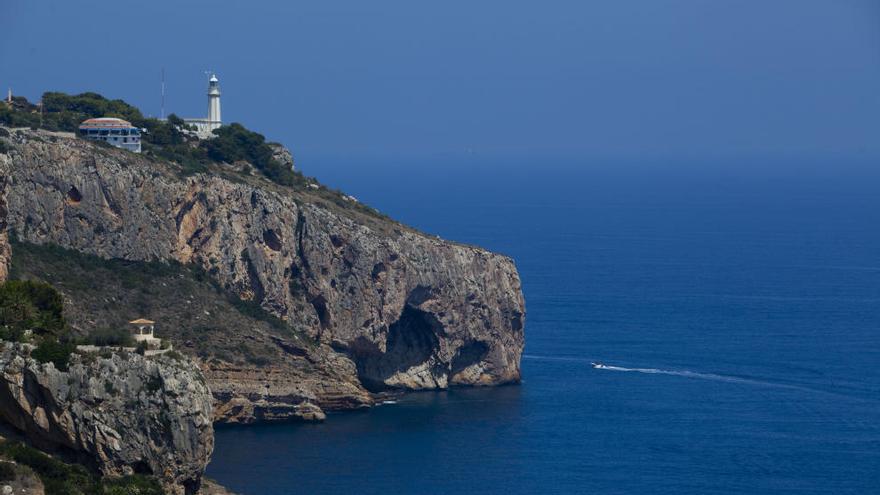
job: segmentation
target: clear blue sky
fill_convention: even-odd
[[[166,68],[168,109],[186,117],[206,114],[204,68],[216,69],[222,82],[224,121],[238,121],[292,147],[299,157],[380,157],[472,153],[488,156],[539,156],[647,158],[666,157],[797,156],[880,157],[880,7],[878,0],[485,0],[430,2],[407,0],[365,2],[361,0],[311,1],[254,0],[247,2],[190,0],[129,2],[3,0],[0,4],[0,84],[33,99],[46,90],[77,92],[91,90],[136,104],[149,114],[159,114],[159,70]]]

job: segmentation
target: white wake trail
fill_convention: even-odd
[[[765,387],[779,388],[835,395],[840,395],[836,393],[814,389],[809,387],[758,380],[734,376],[709,373],[704,373],[686,370],[669,370],[653,368],[632,368],[602,364],[594,365],[592,361],[583,358],[548,356],[523,355],[523,359],[554,361],[580,362],[593,365],[593,369],[600,371],[610,371],[677,376],[687,378],[717,381],[731,383]]]
[[[709,373],[703,373],[685,370],[668,370],[652,368],[629,368],[616,366],[600,365],[593,368],[600,370],[627,372],[633,372],[649,374],[657,374],[677,376],[700,379],[737,383],[786,388],[803,389],[802,387],[750,379],[732,376]]]

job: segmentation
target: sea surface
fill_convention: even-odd
[[[831,159],[755,159],[641,163],[564,160],[489,159],[451,156],[420,160],[318,160],[306,171],[403,221],[440,237],[479,245],[513,256],[521,273],[527,308],[523,380],[520,386],[413,394],[366,412],[331,414],[325,423],[219,428],[208,475],[241,494],[565,494],[880,494],[880,173],[874,164]],[[604,362],[609,369],[593,369],[590,361]]]

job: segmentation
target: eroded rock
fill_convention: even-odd
[[[268,143],[268,146],[273,150],[273,158],[281,164],[282,166],[291,170],[295,170],[294,158],[289,149],[278,143]]]
[[[11,258],[11,251],[8,237],[7,226],[7,220],[8,212],[6,202],[6,195],[8,180],[7,172],[10,159],[6,156],[0,153],[0,283],[4,282],[8,276],[8,268]]]
[[[195,494],[213,449],[212,399],[204,378],[195,364],[185,358],[177,359],[167,356],[144,357],[133,353],[113,353],[107,357],[73,354],[68,371],[59,371],[52,363],[42,364],[29,357],[31,346],[5,342],[0,353],[0,419],[25,434],[30,442],[41,448],[74,455],[78,461],[95,468],[104,475],[115,476],[137,473],[155,475],[170,494]]]

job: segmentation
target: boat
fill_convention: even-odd
[[[599,362],[590,362],[591,366],[595,369],[602,369],[607,368],[607,366]]]

